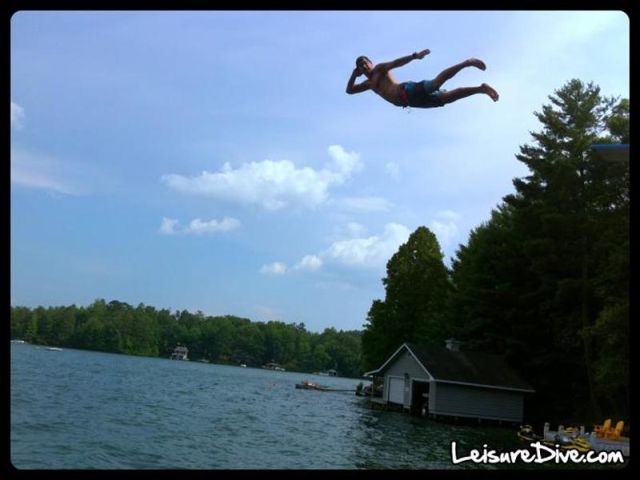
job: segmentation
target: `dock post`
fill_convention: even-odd
[[[543,438],[546,439],[547,439],[550,426],[549,422],[545,422],[544,424],[543,431]]]

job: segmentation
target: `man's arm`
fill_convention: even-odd
[[[415,52],[410,55],[405,56],[394,60],[390,62],[381,63],[376,65],[373,69],[379,69],[385,71],[391,70],[391,69],[403,66],[413,60],[417,59],[421,59],[425,56],[430,53],[430,49],[426,49],[419,52]]]
[[[360,74],[359,69],[355,68],[352,73],[349,79],[346,89],[346,94],[352,94],[364,92],[370,88],[370,84],[368,80],[366,80],[359,84],[355,84],[355,80]]]

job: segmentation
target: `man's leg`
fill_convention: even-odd
[[[489,96],[493,101],[497,101],[499,97],[498,93],[491,87],[484,83],[480,86],[476,87],[464,87],[458,88],[448,91],[441,92],[439,96],[443,103],[446,104],[451,103],[457,100],[476,94],[483,93]]]
[[[448,68],[441,72],[433,81],[433,82],[438,90],[444,82],[450,79],[458,73],[462,69],[470,66],[474,66],[482,70],[486,70],[486,66],[483,61],[475,58],[470,58],[458,64]]]

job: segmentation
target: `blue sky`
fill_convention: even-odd
[[[600,85],[603,95],[629,97],[629,19],[617,11],[289,12],[59,12],[19,12],[11,19],[11,301],[14,306],[87,305],[97,298],[217,315],[239,315],[258,321],[303,322],[310,331],[361,329],[373,299],[384,298],[385,263],[416,228],[424,224],[436,234],[448,265],[472,229],[488,219],[491,211],[513,188],[511,179],[528,174],[515,157],[519,146],[531,142],[530,132],[541,129],[534,116],[552,93],[573,78]],[[356,57],[365,54],[378,64],[428,47],[432,53],[392,72],[398,81],[430,79],[445,68],[473,56],[486,61],[486,71],[468,67],[443,86],[447,89],[490,83],[501,95],[497,104],[479,94],[438,109],[400,109],[369,92],[349,96],[344,91]]]

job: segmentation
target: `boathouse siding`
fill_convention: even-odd
[[[513,422],[521,422],[523,417],[524,399],[522,392],[492,389],[479,387],[442,383],[438,381],[432,388],[429,400],[429,414],[438,415],[508,421]]]

